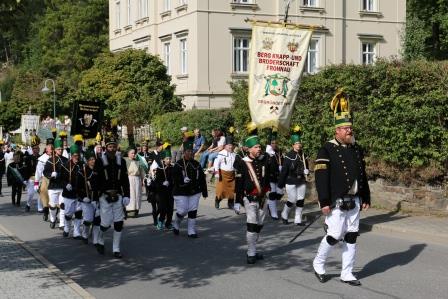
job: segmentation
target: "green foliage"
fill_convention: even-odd
[[[182,108],[180,98],[174,95],[175,86],[170,83],[171,78],[166,72],[166,68],[158,57],[141,50],[133,50],[129,49],[115,54],[107,53],[100,55],[92,68],[85,72],[79,85],[79,92],[75,95],[77,99],[99,101],[105,104],[107,117],[117,119],[119,123],[125,124],[131,130],[133,126],[148,124],[155,115],[172,111],[178,111]],[[128,135],[133,135],[130,130]],[[134,141],[130,141],[131,146]]]
[[[160,131],[162,140],[168,140],[171,144],[178,145],[180,144],[181,140],[180,128],[186,126],[190,131],[198,127],[208,142],[212,139],[210,133],[213,128],[219,128],[225,130],[233,124],[233,119],[231,113],[226,109],[222,109],[220,110],[193,110],[178,112],[167,113],[154,117],[152,125],[155,131]]]
[[[448,59],[448,1],[444,0],[428,0],[424,1],[418,0],[407,0],[407,12],[406,29],[404,37],[404,56],[407,60],[411,60],[424,58],[432,60],[437,60]]]
[[[404,63],[396,61],[380,61],[372,66],[350,65],[328,67],[315,75],[303,77],[291,124],[300,124],[304,131],[303,137],[305,150],[313,156],[324,142],[332,138],[334,131],[332,113],[329,108],[329,104],[337,88],[343,86],[350,97],[350,106],[354,116],[354,125],[357,141],[366,149],[370,165],[381,164],[381,169],[375,170],[375,175],[395,180],[401,179],[400,174],[403,170],[409,170],[414,179],[427,182],[439,181],[447,174],[448,156],[448,62],[435,63],[419,61]],[[234,91],[233,115],[239,127],[248,122],[247,93],[247,85],[242,83],[231,84]],[[282,143],[286,144],[284,135]]]

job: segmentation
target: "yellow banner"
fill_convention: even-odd
[[[251,117],[253,122],[255,122],[259,128],[272,127],[282,130],[289,130],[290,122],[294,105],[297,95],[301,77],[306,59],[310,40],[312,35],[312,30],[298,29],[275,25],[267,26],[254,25],[252,29],[252,35],[250,53],[250,64],[249,93],[248,98]]]

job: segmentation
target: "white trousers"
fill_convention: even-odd
[[[274,192],[278,194],[284,194],[284,192],[282,188],[279,188],[277,183],[272,183],[271,181],[270,186],[270,190],[271,188],[270,192]]]
[[[55,208],[59,205],[60,206],[63,202],[64,204],[64,200],[62,196],[62,189],[50,189],[49,191],[48,189],[49,201],[49,207],[51,208]],[[59,214],[59,227],[64,227],[65,223],[65,211],[64,209],[60,209]],[[56,219],[56,213],[57,213],[56,209],[50,209],[50,221],[55,223]]]
[[[197,211],[201,194],[202,193],[198,193],[190,196],[179,196],[181,195],[174,196],[174,198],[176,209],[176,213],[173,224],[174,228],[178,230],[181,222],[184,216],[190,212]],[[195,229],[196,221],[196,217],[188,217],[187,223],[188,231],[188,235],[196,234],[196,227]]]
[[[65,216],[70,217],[72,217],[73,216],[75,212],[82,210],[80,202],[76,199],[72,199],[64,197],[63,199],[64,201],[64,206]]]
[[[129,211],[134,211],[139,210],[141,206],[142,196],[142,182],[140,176],[129,176],[130,192],[130,203],[126,206],[126,210]]]
[[[287,201],[292,204],[289,208],[287,204],[285,204],[282,213],[282,218],[286,220],[287,220],[289,215],[290,210],[295,207],[295,212],[294,223],[298,224],[302,222],[302,213],[303,207],[300,207],[296,206],[297,201],[301,201],[304,200],[306,191],[306,184],[304,183],[300,185],[292,185],[286,184],[285,189],[286,187],[286,192],[288,196],[288,200]]]
[[[34,188],[34,179],[29,179],[27,182],[26,186],[27,194],[27,206],[31,207],[33,203],[34,199],[34,195],[37,193]],[[39,197],[37,200],[37,207],[38,211],[42,211],[43,210],[42,205],[40,202]]]
[[[265,204],[262,208],[257,201],[250,202],[245,196],[243,200],[246,213],[246,222],[249,224],[255,224],[259,226],[263,225],[266,213],[266,209],[267,205]],[[259,238],[259,232],[252,232],[246,231],[246,238],[248,246],[247,255],[250,256],[256,256],[256,244]]]
[[[92,202],[88,203],[83,202],[82,201],[81,206],[83,217],[83,221],[92,223],[93,222],[96,211],[97,204],[96,202]]]
[[[105,227],[109,227],[115,222],[123,221],[124,219],[124,214],[122,200],[122,196],[118,195],[119,197],[117,201],[109,203],[106,199],[105,195],[104,195],[100,197],[100,208],[101,226]]]
[[[322,240],[313,263],[314,270],[319,274],[325,274],[325,263],[329,253],[333,247],[327,241],[327,236],[330,236],[336,240],[342,241],[346,233],[351,232],[357,233],[359,230],[360,204],[359,198],[356,196],[355,201],[356,205],[354,209],[346,211],[338,208],[338,207],[331,210],[330,214],[326,216],[325,223],[328,225],[327,234]],[[356,280],[356,278],[352,273],[355,261],[356,253],[356,243],[354,244],[342,242],[342,269],[340,278],[345,281]]]

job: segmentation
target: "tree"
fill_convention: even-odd
[[[406,29],[404,37],[404,56],[407,60],[411,60],[423,58],[438,60],[448,59],[448,1],[444,0],[407,0],[407,12]]]
[[[171,78],[167,73],[166,68],[158,57],[148,54],[141,50],[134,50],[130,49],[119,53],[104,53],[95,60],[94,67],[83,73],[76,99],[99,101],[106,105],[106,117],[115,119],[128,127],[129,144],[133,146],[133,127],[150,123],[154,115],[174,111],[180,111],[182,107],[180,98],[174,95],[175,86],[170,84]]]

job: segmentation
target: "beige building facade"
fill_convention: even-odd
[[[244,20],[248,18],[269,21],[283,21],[286,1],[282,0],[109,0],[110,36],[110,51],[115,52],[130,48],[142,49],[150,53],[158,55],[163,60],[176,87],[176,94],[182,97],[186,109],[210,109],[231,106],[231,91],[228,81],[248,78],[248,60],[251,32],[251,25]],[[344,63],[351,64],[371,64],[379,57],[401,57],[401,38],[404,28],[406,13],[406,0],[291,0],[288,22],[323,26],[323,30],[314,31],[309,50],[305,72],[314,73],[327,65]]]

